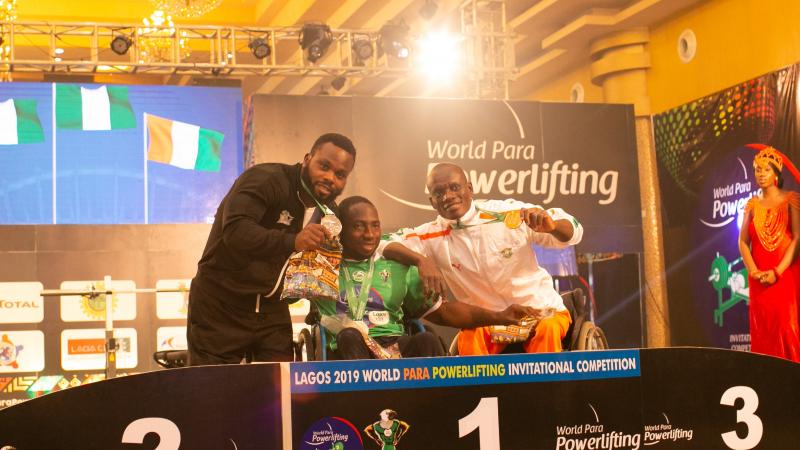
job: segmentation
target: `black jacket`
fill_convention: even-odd
[[[282,268],[289,255],[293,252],[295,237],[302,228],[305,209],[297,194],[302,188],[300,180],[300,163],[292,166],[275,163],[263,163],[249,168],[238,177],[218,208],[204,252],[198,264],[198,271],[193,283],[198,283],[202,289],[223,299],[244,298],[252,295],[269,293],[278,280]],[[311,222],[319,222],[321,215],[318,207]],[[282,290],[281,285],[272,298],[278,299]],[[335,204],[328,204],[331,209],[335,210]]]

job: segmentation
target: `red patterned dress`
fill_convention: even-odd
[[[750,317],[751,351],[775,356],[800,362],[800,327],[798,309],[800,298],[800,259],[795,259],[773,285],[764,285],[754,278],[749,277],[750,297]],[[751,245],[752,256],[759,270],[765,271],[776,267],[781,261],[792,239],[790,207],[800,208],[800,195],[789,191],[784,202],[774,208],[768,208],[762,205],[757,198],[751,198],[746,207],[752,214],[748,229]]]

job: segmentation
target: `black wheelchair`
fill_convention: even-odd
[[[302,329],[294,343],[295,347],[295,361],[324,361],[328,359],[328,340],[323,326],[321,325],[319,311],[312,305],[309,313],[306,317],[305,322],[311,327]],[[404,322],[404,327],[407,333],[412,334],[429,331],[435,334],[441,346],[442,353],[447,355],[447,347],[438,334],[430,327],[426,325],[419,319],[406,319]]]
[[[562,347],[564,351],[587,351],[608,349],[608,343],[603,330],[589,319],[586,296],[580,288],[560,293],[566,308],[570,314],[572,321],[562,341]],[[508,345],[502,353],[524,353],[521,342]],[[449,350],[451,356],[458,356],[457,341],[458,335],[452,340]]]

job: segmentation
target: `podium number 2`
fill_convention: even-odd
[[[180,444],[181,438],[179,429],[175,423],[165,418],[152,417],[138,419],[130,423],[123,432],[122,443],[133,443],[140,444],[144,442],[144,437],[150,433],[154,433],[158,435],[160,440],[158,447],[154,450],[178,450]]]
[[[499,426],[498,411],[498,401],[497,397],[492,397],[488,398],[482,398],[474,410],[458,421],[459,429],[459,438],[466,436],[475,430],[479,428],[479,434],[480,450],[500,450]]]
[[[747,428],[747,433],[744,438],[739,438],[736,431],[729,431],[721,435],[724,442],[730,449],[737,450],[748,450],[753,448],[760,443],[763,433],[763,425],[761,420],[758,416],[754,414],[758,407],[759,401],[757,393],[752,388],[745,386],[735,386],[726,390],[721,397],[720,404],[730,406],[734,406],[737,399],[741,398],[744,402],[741,408],[736,412],[737,423],[744,423]]]

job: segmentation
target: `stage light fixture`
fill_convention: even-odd
[[[380,31],[380,48],[387,54],[398,59],[407,59],[410,53],[410,48],[408,42],[408,36],[409,28],[405,23],[401,22],[402,23],[387,24],[382,27]]]
[[[269,57],[271,53],[271,49],[267,41],[263,38],[256,38],[251,41],[248,45],[253,55],[258,59],[263,59]]]
[[[307,23],[302,28],[299,37],[299,41],[302,49],[306,51],[306,58],[313,63],[320,59],[327,50],[333,41],[331,29],[328,25],[321,23]]]
[[[123,55],[126,54],[132,44],[132,40],[127,36],[122,35],[118,35],[114,37],[110,44],[110,47],[113,52],[119,55]]]
[[[346,82],[346,78],[343,76],[338,76],[332,80],[331,83],[331,87],[337,91],[341,90],[344,86]]]
[[[372,57],[374,52],[372,44],[368,36],[362,36],[360,37],[355,37],[352,46],[353,57],[355,65],[363,65],[365,61]]]
[[[438,8],[438,4],[433,0],[426,0],[422,7],[421,7],[419,11],[419,15],[426,20],[431,20],[436,13]]]

